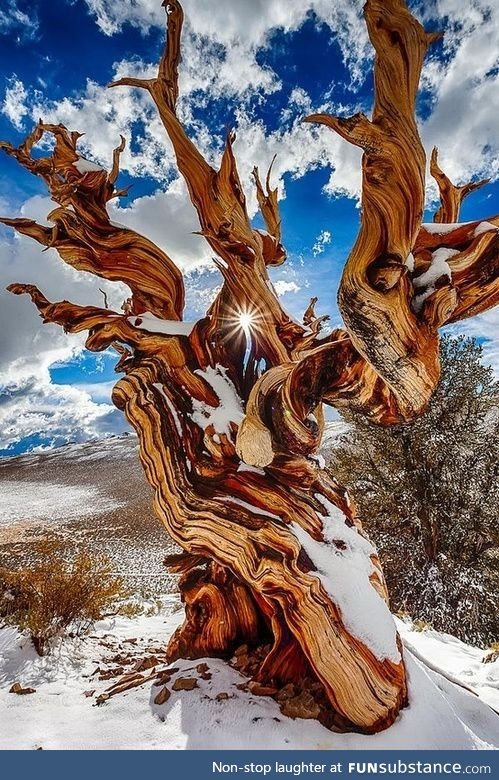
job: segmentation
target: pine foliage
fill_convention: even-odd
[[[481,346],[473,338],[445,336],[441,344],[442,379],[425,415],[410,425],[381,428],[356,415],[348,415],[349,430],[331,454],[330,471],[351,490],[365,527],[377,545],[386,576],[393,610],[404,610],[414,618],[426,621],[467,641],[487,643],[499,638],[499,387],[491,368],[483,365]]]

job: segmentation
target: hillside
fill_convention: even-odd
[[[138,457],[138,446],[135,436],[125,435],[79,444],[70,444],[57,449],[0,460],[0,564],[27,557],[31,543],[41,535],[56,532],[72,543],[82,544],[109,555],[115,565],[115,572],[125,575],[130,586],[163,591],[170,588],[172,580],[165,572],[162,561],[173,545],[152,511],[152,491],[146,481]]]

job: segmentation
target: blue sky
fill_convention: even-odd
[[[318,312],[330,314],[333,325],[340,322],[335,300],[339,276],[359,225],[360,158],[358,152],[325,129],[302,124],[304,115],[319,110],[348,114],[361,109],[369,113],[372,97],[372,55],[361,16],[361,3],[354,0],[184,0],[185,27],[179,111],[195,140],[212,162],[216,163],[227,128],[234,127],[238,135],[235,147],[252,214],[259,225],[249,174],[255,162],[264,172],[275,152],[274,180],[280,191],[284,241],[290,260],[271,275],[287,309],[299,318],[312,295],[319,295]],[[198,227],[182,183],[177,176],[171,151],[148,97],[128,89],[106,90],[105,85],[118,75],[147,73],[157,61],[162,47],[164,13],[158,0],[53,0],[47,2],[7,0],[0,11],[0,137],[18,143],[39,117],[86,132],[80,149],[91,159],[106,165],[121,132],[128,141],[120,184],[131,185],[130,195],[113,208],[113,218],[145,233],[164,248],[185,273],[188,301],[185,319],[201,317],[220,280],[211,263],[209,249],[200,237],[191,234]],[[122,415],[109,404],[116,357],[112,354],[94,355],[82,351],[82,339],[66,336],[53,326],[43,326],[28,301],[2,292],[10,281],[32,281],[53,299],[67,298],[82,303],[101,303],[100,282],[66,268],[50,251],[42,255],[38,247],[2,228],[0,232],[0,456],[105,435],[126,429]],[[409,4],[430,29],[447,29],[447,35],[435,48],[425,67],[418,110],[424,144],[439,146],[441,164],[457,182],[487,174],[494,182],[471,197],[462,212],[463,221],[499,213],[499,133],[496,128],[499,105],[499,8],[481,0],[436,0]],[[7,216],[22,214],[42,220],[51,207],[41,182],[20,170],[9,157],[0,156],[0,211]],[[493,311],[459,327],[483,340],[488,360],[499,370],[498,314]],[[111,283],[104,285],[113,306],[119,306],[127,291]],[[427,217],[430,221],[436,192],[429,181]]]

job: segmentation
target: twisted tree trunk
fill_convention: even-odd
[[[53,229],[25,219],[3,219],[18,231],[56,249],[64,262],[108,279],[125,281],[133,292],[122,313],[65,302],[51,303],[34,286],[13,284],[10,291],[29,294],[46,322],[57,322],[70,332],[88,331],[87,348],[96,351],[114,346],[121,356],[116,369],[124,374],[113,391],[113,400],[137,430],[144,473],[155,490],[155,512],[184,552],[167,560],[171,569],[181,574],[180,586],[186,609],[185,622],[169,643],[169,657],[229,656],[241,643],[249,646],[247,667],[258,681],[274,685],[292,682],[300,696],[316,699],[312,711],[329,727],[374,732],[391,724],[408,697],[400,643],[387,604],[387,594],[379,562],[344,489],[329,478],[314,455],[322,440],[322,403],[357,409],[383,425],[410,419],[424,409],[438,380],[438,326],[491,307],[498,299],[497,260],[499,218],[455,227],[444,233],[421,226],[424,198],[425,158],[413,111],[425,48],[438,36],[426,33],[400,0],[368,0],[364,15],[376,53],[373,119],[360,115],[347,119],[316,115],[307,119],[325,124],[364,149],[362,223],[358,239],[346,266],[338,299],[348,329],[320,338],[322,318],[315,318],[313,299],[300,326],[283,311],[267,275],[267,267],[285,261],[276,191],[254,171],[257,196],[268,231],[258,231],[250,225],[229,134],[219,170],[212,169],[187,136],[176,115],[177,76],[183,15],[179,2],[167,3],[167,42],[156,79],[123,79],[115,84],[147,89],[155,102],[199,218],[201,230],[217,257],[224,284],[205,318],[192,325],[181,322],[184,296],[182,276],[164,252],[138,233],[110,223],[105,204],[120,193],[114,189],[123,143],[115,150],[111,172],[90,167],[76,151],[77,135],[60,126],[40,124],[18,149],[2,142],[2,148],[45,182],[58,206],[49,216]],[[47,158],[33,158],[32,149],[46,131],[55,137],[55,151]],[[433,165],[442,193],[444,217],[458,214],[446,206],[446,176]]]

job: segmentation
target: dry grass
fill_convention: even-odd
[[[79,551],[69,560],[64,542],[56,538],[49,538],[39,542],[36,548],[36,558],[31,565],[14,570],[0,567],[0,617],[7,623],[16,625],[22,630],[28,632],[38,653],[42,656],[49,651],[51,638],[68,633],[78,635],[84,632],[96,621],[109,614],[133,610],[133,605],[120,603],[125,595],[121,578],[113,576],[109,560],[103,555],[92,555],[85,551]]]

